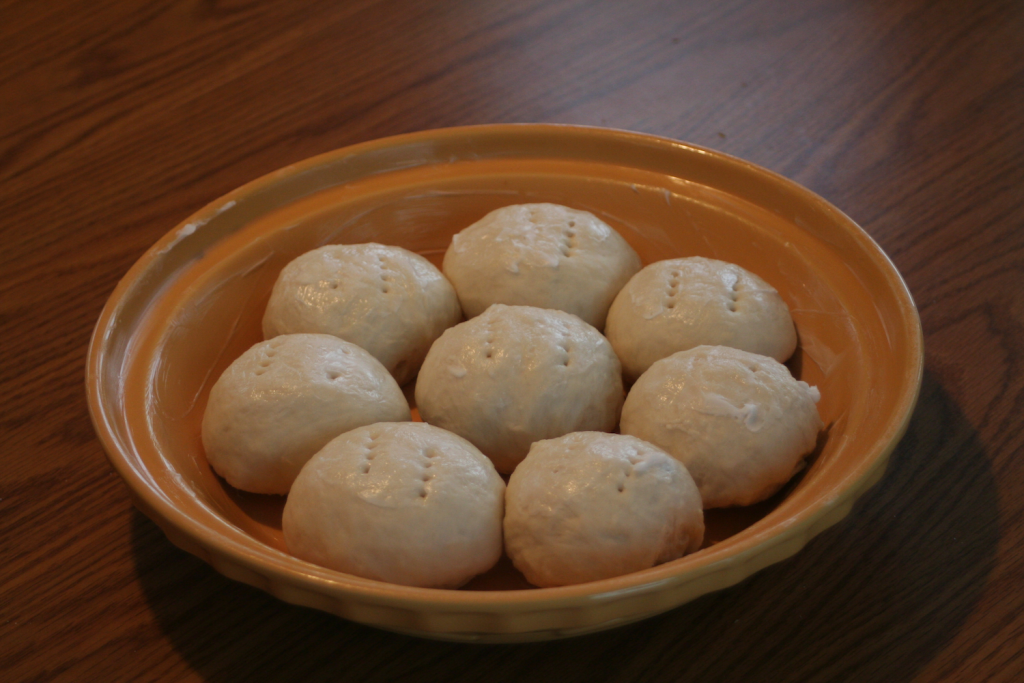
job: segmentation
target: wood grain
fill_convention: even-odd
[[[5,2],[0,3],[0,541],[0,679],[5,681],[508,680],[1014,681],[1024,678],[1024,46],[1024,7],[1018,2],[835,0],[616,3],[578,0],[416,2],[397,0],[271,3],[206,0]],[[92,432],[82,388],[85,350],[92,327],[112,287],[146,248],[192,211],[253,178],[309,156],[360,141],[424,128],[508,121],[564,122],[617,127],[688,140],[762,164],[820,193],[858,221],[889,252],[919,304],[926,337],[927,367],[920,405],[886,476],[842,524],[826,532],[795,557],[739,585],[640,624],[569,641],[517,646],[461,646],[395,636],[286,604],[228,579],[173,546],[132,504]]]

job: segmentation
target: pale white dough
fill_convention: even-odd
[[[803,458],[815,448],[817,436],[823,425],[815,405],[821,396],[816,388],[793,378],[788,369],[772,358],[722,346],[700,346],[655,362],[632,387],[622,411],[621,431],[656,444],[684,464],[698,485],[706,508],[746,505],[768,498],[804,466]]]
[[[424,420],[465,437],[493,460],[499,472],[508,473],[524,458],[533,442],[577,431],[613,431],[624,399],[620,364],[607,340],[594,328],[573,315],[555,310],[495,304],[481,315],[446,331],[431,349],[424,362],[415,389],[416,404]]]
[[[326,334],[282,335],[254,345],[231,364],[211,388],[202,424],[202,440],[209,464],[234,487],[255,493],[286,494],[303,465],[332,438],[346,431],[374,422],[411,420],[409,405],[396,382],[380,363],[360,347]]]
[[[465,439],[424,423],[380,424],[355,429],[331,441],[303,468],[288,497],[283,516],[283,532],[288,551],[301,559],[349,574],[402,585],[453,589],[492,567],[501,556],[504,483],[488,459]]]
[[[493,211],[455,235],[444,257],[443,270],[454,286],[467,317],[477,316],[494,303],[531,306],[560,310],[575,314],[598,329],[603,329],[609,307],[618,292],[641,265],[638,255],[614,229],[590,213],[554,204],[526,204],[509,206]]]
[[[370,243],[351,245],[328,245],[303,254],[286,265],[275,284],[263,320],[263,337],[269,339],[281,334],[309,332],[331,334],[366,349],[386,367],[401,385],[414,377],[431,344],[447,328],[459,322],[462,316],[455,290],[439,270],[423,257],[402,248]]]
[[[510,478],[506,494],[504,526],[506,551],[514,564],[534,586],[547,587],[594,581],[639,571],[698,550],[703,539],[704,525],[700,494],[685,468],[657,447],[634,437],[593,432],[577,432],[555,439],[536,442]]]
[[[782,363],[791,356],[797,345],[796,332],[787,306],[775,289],[759,277],[734,264],[700,257],[691,257],[653,262],[635,275],[621,290],[610,308],[605,333],[622,362],[627,382],[633,382],[656,361],[673,353],[702,345],[722,345],[772,357]]]

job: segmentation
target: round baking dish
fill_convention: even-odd
[[[857,497],[878,480],[909,419],[920,387],[923,355],[920,321],[906,286],[881,249],[850,219],[812,192],[750,163],[676,141],[616,130],[534,124],[482,126],[429,131],[369,142],[315,157],[260,178],[205,207],[168,233],[135,264],[113,292],[98,321],[89,352],[86,382],[93,423],[114,467],[127,482],[135,502],[179,547],[206,560],[221,573],[265,590],[282,599],[385,629],[450,640],[501,642],[547,639],[591,632],[651,616],[737,582],[801,549],[811,538],[847,515]],[[693,555],[640,572],[600,582],[544,590],[529,587],[506,561],[462,590],[419,589],[360,579],[303,562],[286,554],[279,529],[283,498],[235,492],[209,469],[200,444],[200,423],[210,385],[232,360],[260,338],[260,318],[278,271],[296,255],[326,243],[380,242],[409,248],[438,263],[452,235],[496,207],[525,202],[552,202],[590,211],[616,228],[647,262],[684,255],[701,255],[737,263],[772,283],[789,303],[801,342],[789,366],[795,375],[821,388],[820,411],[826,427],[804,473],[771,500],[750,508],[709,512],[706,547]]]

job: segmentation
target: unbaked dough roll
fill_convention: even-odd
[[[395,584],[453,589],[492,567],[501,556],[504,483],[490,462],[474,446],[458,436],[424,423],[376,424],[348,432],[327,444],[303,469],[290,492],[283,514],[283,533],[288,550],[297,557],[339,571]]]
[[[234,487],[255,493],[286,494],[304,463],[334,437],[346,431],[374,422],[411,420],[410,409],[401,389],[381,364],[362,348],[332,336],[317,334],[284,335],[254,345],[231,364],[211,389],[202,424],[202,440],[209,464]]]
[[[483,314],[446,331],[427,354],[415,390],[416,404],[424,420],[465,437],[493,460],[499,472],[510,473],[525,456],[533,442],[575,431],[610,431],[615,428],[623,399],[620,364],[608,342],[598,331],[575,316],[561,311],[495,304]]]
[[[772,357],[781,362],[789,358],[797,344],[796,332],[787,306],[774,288],[758,276],[734,264],[701,257],[691,257],[654,262],[640,271],[621,290],[610,308],[605,333],[622,362],[627,381],[634,381],[655,362],[676,352],[702,345],[722,345]]]
[[[422,256],[398,247],[370,243],[351,245],[328,245],[303,254],[286,265],[274,286],[263,320],[263,332],[266,339],[282,334],[309,332],[331,334],[366,349],[386,367],[401,385],[414,378],[431,344],[444,330],[460,321],[462,314],[455,291],[440,271]]]
[[[609,307],[619,290],[641,266],[639,256],[615,230],[592,214],[558,205],[545,203],[507,206],[492,212],[454,236],[444,258],[443,269],[455,288],[467,317],[478,316],[494,303],[531,306],[561,310],[574,314],[598,329],[603,329]]]
[[[672,355],[653,364],[632,387],[623,407],[620,430],[660,447],[684,464],[698,485],[705,508],[750,505],[771,496],[804,466],[803,458],[815,448],[817,436],[823,425],[815,405],[821,397],[817,389],[793,378],[786,367],[771,358],[726,347],[702,346]]]
[[[631,436],[579,431],[556,439],[538,441],[510,478],[506,493],[505,544],[509,557],[530,583],[543,588],[599,580],[639,571],[698,550],[703,539],[704,525],[700,494],[685,468],[661,449]]]

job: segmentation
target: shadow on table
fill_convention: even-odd
[[[137,570],[150,605],[163,630],[190,665],[208,681],[307,680],[396,681],[410,680],[489,681],[701,680],[756,681],[908,680],[956,633],[977,602],[992,569],[999,536],[996,486],[984,448],[973,428],[933,376],[926,374],[918,408],[882,482],[859,502],[847,520],[814,540],[796,557],[761,572],[743,583],[643,622],[599,634],[549,643],[496,646],[447,644],[390,634],[281,602],[260,591],[222,578],[204,563],[175,549],[144,516],[136,512],[133,537]]]

